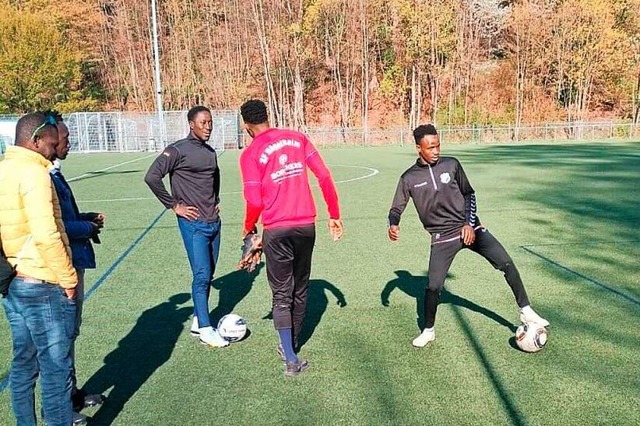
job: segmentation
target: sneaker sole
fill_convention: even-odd
[[[209,347],[216,348],[221,348],[229,346],[229,342],[223,345],[213,345],[204,341],[201,339],[199,339],[199,342],[204,345]]]
[[[308,362],[307,362],[302,365],[300,370],[296,372],[289,372],[285,371],[284,375],[286,376],[284,377],[295,377],[301,374],[307,370],[308,370],[309,366]]]
[[[434,338],[429,340],[423,344],[416,344],[413,340],[412,342],[412,346],[416,348],[423,348],[436,339]]]

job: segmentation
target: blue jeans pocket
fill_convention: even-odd
[[[76,299],[72,299],[68,298],[63,288],[59,286],[59,290],[61,295],[61,306],[63,315],[63,319],[66,336],[70,339],[74,339],[76,332],[76,317],[77,303]]]

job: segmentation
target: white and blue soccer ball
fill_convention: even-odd
[[[548,338],[548,333],[545,327],[539,324],[533,323],[526,323],[518,327],[515,334],[515,340],[518,347],[525,352],[533,353],[542,350],[546,345]]]
[[[230,342],[236,342],[242,339],[246,335],[247,329],[247,323],[244,318],[236,314],[231,313],[223,316],[218,323],[217,332],[221,337]]]

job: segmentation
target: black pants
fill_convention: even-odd
[[[468,248],[479,254],[489,261],[493,267],[503,272],[506,280],[512,291],[519,307],[529,306],[529,300],[518,271],[513,261],[500,243],[488,230],[481,228],[476,231],[476,237],[474,243],[470,246],[465,246],[461,239],[431,245],[428,276],[429,280],[428,286],[425,290],[425,305],[426,327],[430,328],[434,326],[436,313],[441,289],[444,284],[445,278],[454,259],[458,252],[464,248]]]
[[[306,226],[268,229],[263,231],[263,244],[266,260],[268,281],[272,292],[272,308],[274,325],[277,330],[291,328],[296,346],[305,315],[312,258],[315,241],[315,224]]]

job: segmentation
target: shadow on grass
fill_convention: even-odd
[[[111,388],[108,398],[95,414],[89,420],[89,425],[111,425],[119,415],[124,406],[154,373],[160,367],[170,358],[176,343],[183,330],[183,325],[192,313],[192,308],[177,306],[190,301],[190,294],[182,293],[170,297],[169,300],[144,311],[131,331],[119,341],[118,347],[105,357],[103,366],[87,381],[83,387],[88,393],[104,393]]]
[[[309,283],[308,297],[305,316],[301,331],[298,337],[298,349],[302,348],[309,340],[313,335],[329,305],[329,299],[326,292],[331,293],[336,299],[336,304],[341,308],[346,306],[347,304],[344,294],[335,286],[326,280],[312,279]],[[262,319],[273,319],[273,312],[271,311]]]
[[[513,187],[508,199],[532,207],[509,216],[511,220],[536,225],[536,233],[520,248],[553,269],[559,283],[567,283],[567,275],[579,278],[569,284],[581,293],[600,301],[605,291],[618,309],[631,311],[632,315],[637,314],[640,298],[640,290],[631,277],[638,277],[638,263],[625,254],[629,248],[622,244],[637,244],[636,231],[640,216],[638,205],[640,182],[640,143],[599,143],[595,142],[590,144],[569,144],[509,146],[490,146],[467,151],[459,155],[464,164],[469,164],[468,176],[474,182],[473,168],[486,169],[490,179],[484,180],[488,190],[495,187],[495,182],[508,181]],[[560,250],[555,256],[544,251],[543,247],[551,243]],[[558,217],[562,220],[544,220],[548,217]],[[598,246],[593,243],[607,243]]]
[[[233,312],[238,303],[244,299],[248,295],[252,288],[254,282],[260,271],[264,266],[264,262],[258,264],[254,272],[249,273],[245,270],[237,270],[213,280],[211,286],[219,291],[218,299],[219,301],[217,307],[213,309],[210,313],[211,324],[215,327],[217,327],[218,322],[223,316]]]
[[[329,299],[327,293],[329,293],[336,298],[336,303],[340,308],[345,307],[347,303],[344,295],[336,286],[325,280],[314,279],[310,281],[306,313],[304,322],[298,338],[298,344],[299,348],[303,347],[313,335],[329,305]]]
[[[526,424],[524,416],[515,404],[514,397],[510,395],[506,387],[488,358],[470,324],[461,311],[460,306],[453,304],[452,309],[454,316],[474,350],[477,357],[484,369],[496,393],[502,402],[504,408],[510,419],[512,424],[518,426]]]
[[[428,278],[425,276],[414,276],[410,272],[403,270],[395,271],[397,278],[387,283],[381,294],[381,302],[383,306],[389,306],[389,297],[394,290],[398,289],[416,300],[416,311],[418,327],[422,330],[425,326],[425,316],[424,307],[425,289],[428,285]],[[517,326],[498,314],[471,301],[448,291],[446,287],[442,289],[439,304],[449,304],[465,308],[483,315],[515,333]],[[451,278],[451,274],[447,273],[447,278]]]
[[[455,318],[474,350],[499,398],[514,425],[524,425],[523,417],[516,407],[512,397],[508,393],[505,386],[488,359],[470,326],[468,321],[462,313],[463,308],[479,313],[514,332],[517,327],[506,319],[494,312],[478,305],[443,288],[441,294],[439,305],[444,304],[450,304]],[[428,278],[424,276],[415,276],[407,271],[395,271],[397,278],[387,283],[381,294],[381,302],[383,306],[389,306],[389,297],[394,290],[398,289],[416,300],[416,310],[420,329],[425,328],[424,297],[424,291],[428,283]],[[452,278],[449,273],[446,278]]]

